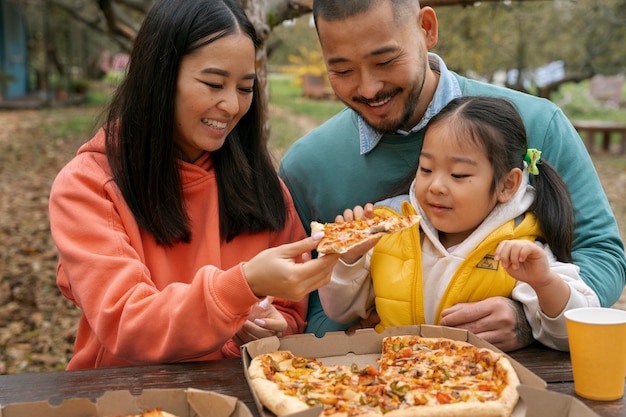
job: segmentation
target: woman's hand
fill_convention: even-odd
[[[288,324],[284,317],[272,304],[273,297],[269,296],[253,306],[247,320],[244,323],[242,327],[233,337],[233,341],[240,346],[251,341],[267,337],[274,336],[280,337],[287,330]]]
[[[330,282],[330,278],[333,267],[339,258],[339,254],[330,254],[312,259],[310,252],[316,248],[324,233],[320,233],[311,237],[292,243],[264,250],[242,266],[244,274],[252,291],[260,298],[269,295],[294,301],[299,301],[313,291]],[[296,262],[300,257],[304,262]]]

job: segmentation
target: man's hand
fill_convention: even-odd
[[[443,311],[440,323],[443,326],[455,327],[465,329],[475,334],[505,352],[516,350],[525,347],[534,341],[531,328],[526,319],[521,303],[504,297],[493,297],[478,302],[470,303],[460,303]]]
[[[367,318],[362,319],[357,323],[349,327],[345,332],[349,335],[354,334],[356,330],[361,329],[368,328],[372,328],[376,326],[380,322],[380,318],[378,315],[376,309],[372,310]]]

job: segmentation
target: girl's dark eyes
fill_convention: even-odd
[[[456,179],[463,179],[469,177],[469,175],[465,174],[450,174],[451,176],[452,177]],[[419,168],[420,172],[428,174],[433,172],[432,171],[432,170],[422,167]]]

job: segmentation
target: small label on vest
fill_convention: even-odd
[[[491,270],[495,270],[494,271],[498,269],[499,262],[494,260],[494,255],[487,255],[475,266],[478,268]]]

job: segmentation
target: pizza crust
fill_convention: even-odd
[[[256,378],[251,380],[250,382],[260,401],[264,405],[277,416],[279,417],[308,409],[309,406],[295,397],[287,395],[279,389],[277,385],[270,381],[265,379]]]
[[[140,414],[136,414],[123,416],[110,416],[113,417],[179,417],[175,415],[162,410],[161,408],[154,408],[156,409],[147,410]]]
[[[450,404],[443,407],[436,405],[415,406],[402,409],[394,410],[384,414],[385,417],[476,417],[509,417],[510,414],[503,410],[499,405],[492,402],[486,402],[482,403],[460,403]]]

